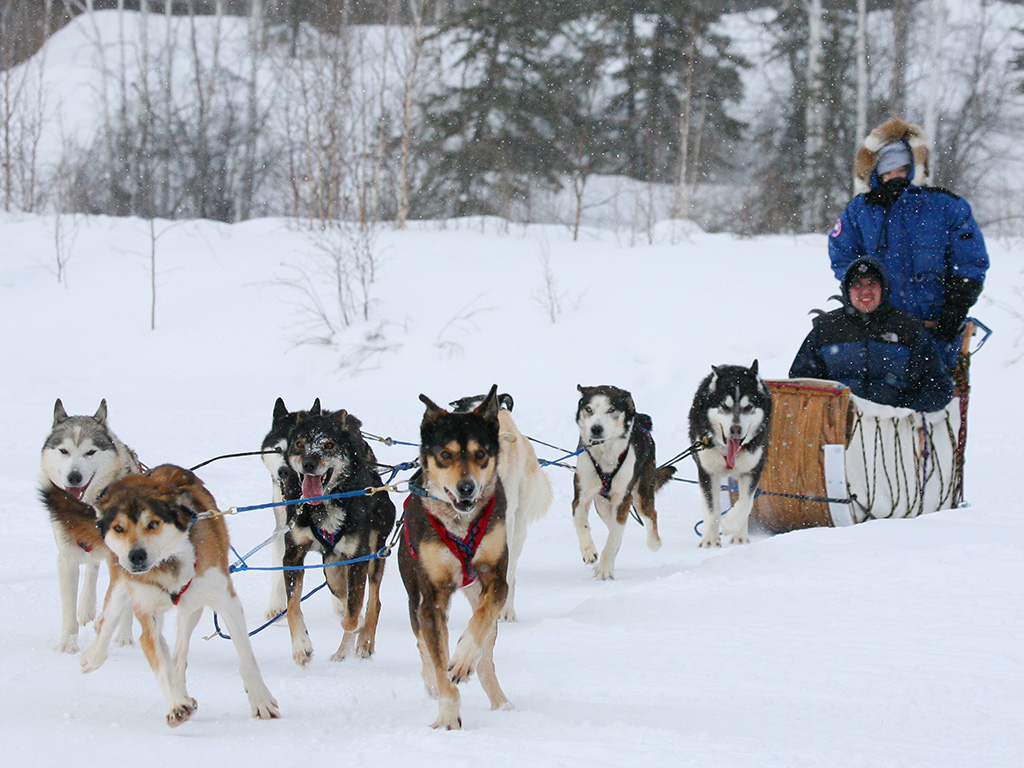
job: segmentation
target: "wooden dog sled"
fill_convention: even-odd
[[[853,396],[847,388],[835,382],[805,379],[766,381],[773,397],[773,416],[767,463],[751,516],[751,524],[775,533],[820,526],[844,526],[870,519],[911,517],[956,506],[963,501],[963,474],[969,380],[969,345],[975,327],[969,322],[964,336],[959,365],[955,373],[956,395],[945,409],[930,414],[885,406]]]

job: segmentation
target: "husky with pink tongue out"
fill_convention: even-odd
[[[346,411],[323,411],[318,398],[310,410],[297,412],[284,449],[286,461],[296,476],[284,480],[283,498],[300,502],[288,507],[283,560],[287,611],[294,660],[302,667],[308,664],[314,654],[301,609],[304,560],[309,551],[321,552],[328,586],[340,604],[343,639],[332,660],[338,662],[352,655],[366,659],[373,654],[380,607],[379,589],[386,561],[379,558],[350,563],[346,561],[372,556],[384,547],[395,523],[395,506],[386,493],[364,494],[365,489],[381,487],[374,454],[360,433],[361,422]],[[366,595],[366,615],[361,615]]]
[[[748,521],[762,472],[766,463],[772,404],[770,393],[758,374],[758,363],[756,359],[749,368],[732,365],[712,366],[712,371],[698,387],[689,415],[689,437],[692,442],[704,446],[694,454],[697,465],[699,483],[705,504],[705,515],[700,547],[721,547],[720,528],[736,543],[749,543]],[[720,494],[722,483],[726,478],[733,478],[738,486],[738,500],[723,518],[721,512]]]

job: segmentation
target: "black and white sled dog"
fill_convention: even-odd
[[[689,436],[692,443],[703,442],[706,446],[694,454],[697,465],[699,483],[705,504],[705,515],[700,547],[716,547],[721,545],[719,526],[732,537],[732,543],[749,543],[748,522],[762,472],[767,461],[767,444],[770,432],[772,403],[771,394],[758,374],[758,363],[756,359],[749,368],[732,365],[712,366],[712,372],[701,383],[696,392],[689,415]],[[720,497],[722,482],[727,477],[733,478],[740,488],[737,502],[723,518]]]
[[[654,502],[655,493],[674,475],[675,467],[656,467],[655,444],[651,435],[652,421],[647,414],[637,413],[631,393],[618,387],[602,385],[593,387],[577,386],[581,396],[577,405],[576,420],[580,435],[579,448],[585,450],[577,460],[574,482],[573,518],[584,563],[595,564],[594,577],[605,580],[614,578],[614,565],[631,507],[640,513],[647,531],[647,547],[656,552],[661,545]],[[591,533],[588,517],[591,501],[608,528],[608,537],[599,558]]]
[[[302,566],[309,550],[322,553],[325,577],[332,593],[340,603],[343,638],[332,660],[340,661],[352,654],[367,659],[374,653],[376,629],[381,605],[379,591],[386,561],[379,558],[343,565],[330,564],[373,555],[384,546],[395,524],[395,506],[386,492],[287,505],[287,531],[284,536],[283,566]],[[296,478],[284,480],[283,496],[287,501],[361,491],[381,485],[373,452],[360,433],[361,422],[345,410],[325,411],[317,398],[310,410],[296,412],[295,423],[288,435],[285,450],[286,461]],[[284,583],[293,658],[301,667],[308,664],[314,652],[301,610],[303,570],[285,570]],[[359,620],[366,595],[366,614]]]
[[[552,488],[546,473],[542,469],[530,441],[520,432],[511,415],[514,403],[510,394],[503,393],[497,396],[500,407],[498,412],[499,430],[498,472],[506,496],[506,515],[505,524],[509,555],[507,573],[508,595],[499,615],[500,621],[516,621],[514,602],[517,564],[525,543],[528,526],[546,514],[552,500]],[[486,395],[458,399],[450,403],[454,413],[470,412],[482,404]]]
[[[54,407],[52,428],[44,443],[41,453],[42,483],[44,491],[52,486],[91,507],[111,484],[125,475],[139,473],[139,463],[135,452],[119,440],[107,424],[107,405],[104,398],[93,416],[69,416],[58,398]],[[88,543],[77,538],[60,519],[51,516],[58,553],[58,578],[62,615],[59,650],[70,654],[78,651],[78,630],[96,617],[96,595],[99,565],[107,559],[107,551],[95,551]],[[116,639],[119,646],[132,643],[132,620],[130,610],[126,610],[121,618]],[[78,590],[81,565],[85,566],[82,590]]]

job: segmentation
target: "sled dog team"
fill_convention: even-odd
[[[261,675],[249,641],[242,606],[234,590],[228,563],[229,537],[215,499],[192,471],[168,464],[143,472],[135,454],[109,430],[105,400],[93,416],[69,416],[57,399],[51,429],[42,449],[41,497],[49,512],[57,544],[62,623],[59,650],[76,653],[78,628],[96,618],[97,571],[101,560],[109,562],[110,582],[92,645],[81,654],[82,671],[91,672],[104,664],[110,642],[131,643],[131,613],[142,626],[141,645],[165,698],[169,726],[188,720],[198,705],[187,693],[185,675],[190,638],[206,605],[223,618],[240,661],[239,669],[254,717],[273,719],[281,713]],[[512,420],[513,399],[493,386],[487,394],[453,401],[447,410],[420,394],[426,409],[420,425],[419,468],[411,479],[396,549],[425,686],[439,704],[434,728],[461,729],[459,685],[476,672],[494,710],[512,708],[495,675],[493,656],[498,620],[515,621],[515,573],[529,524],[545,514],[552,499],[551,485],[530,443]],[[310,551],[321,554],[327,583],[339,609],[343,634],[332,660],[373,655],[385,560],[374,556],[389,542],[397,513],[387,493],[366,493],[381,484],[376,457],[361,433],[361,421],[345,410],[328,411],[316,400],[310,410],[290,411],[279,397],[263,447],[276,502],[303,499],[300,503],[275,507],[274,560],[286,567],[274,575],[267,618],[286,613],[294,661],[305,667],[314,653],[302,614],[303,562]],[[656,465],[651,417],[637,411],[630,392],[613,386],[580,387],[576,418],[580,438],[571,511],[583,560],[599,579],[611,579],[630,510],[640,514],[651,551],[661,547],[654,497],[676,468]],[[766,457],[772,397],[753,366],[716,365],[698,388],[688,417],[705,511],[701,547],[721,546],[720,525],[736,544],[748,542],[747,522]],[[454,592],[462,590],[473,609],[469,624],[449,654],[448,615]],[[738,503],[722,518],[718,491],[727,476],[739,485]],[[178,607],[176,642],[172,653],[161,634],[164,613]],[[591,503],[609,531],[599,553],[588,523]],[[79,569],[85,565],[85,581],[79,595]]]

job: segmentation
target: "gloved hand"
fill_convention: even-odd
[[[947,342],[952,342],[957,338],[967,315],[968,307],[955,306],[947,304],[936,318],[932,330],[933,335],[938,339]]]
[[[957,338],[970,308],[977,300],[982,290],[983,286],[981,282],[969,278],[959,277],[951,277],[946,279],[945,305],[935,320],[935,324],[932,330],[934,336],[942,341],[951,342]]]

